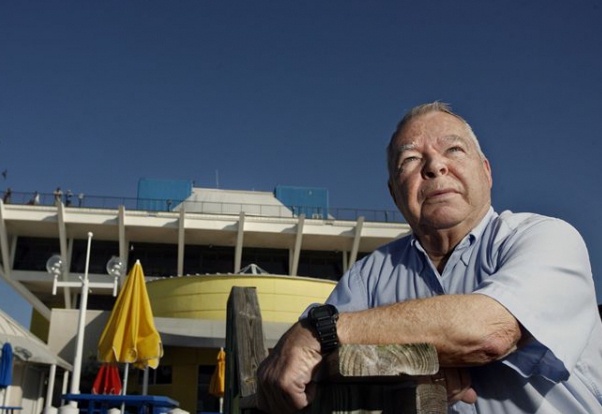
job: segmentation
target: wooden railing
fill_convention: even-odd
[[[399,344],[395,345],[344,345],[326,359],[317,378],[318,385],[315,401],[299,413],[306,414],[346,413],[361,414],[391,413],[402,414],[443,414],[447,412],[446,391],[444,384],[423,380],[439,370],[436,349],[430,344]],[[233,287],[228,300],[226,346],[226,389],[224,414],[258,414],[262,412],[256,409],[256,371],[260,363],[268,354],[264,344],[261,314],[255,288]]]

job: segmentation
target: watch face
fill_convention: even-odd
[[[310,313],[312,318],[314,319],[318,319],[327,318],[331,316],[332,316],[332,312],[330,308],[323,306],[319,306],[321,307],[316,307],[312,309]]]
[[[319,320],[327,318],[331,318],[333,316],[338,314],[337,308],[332,305],[321,305],[323,306],[318,306],[311,309],[309,313],[309,317],[313,320]]]

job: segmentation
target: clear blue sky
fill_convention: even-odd
[[[220,188],[270,191],[278,184],[328,188],[332,207],[393,209],[386,187],[384,147],[403,111],[421,102],[443,99],[472,124],[494,169],[493,202],[496,210],[532,211],[563,218],[580,230],[588,245],[602,302],[602,192],[600,187],[602,74],[602,0],[414,1],[188,1],[7,1],[0,3],[0,170],[8,170],[6,179],[0,178],[0,190],[51,192],[55,187],[95,195],[135,197],[138,178],[193,179],[197,186],[215,187],[218,170]],[[0,282],[0,307],[27,325],[29,308]]]

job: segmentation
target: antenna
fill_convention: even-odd
[[[216,186],[216,188],[219,188],[219,172],[216,168],[215,172]]]

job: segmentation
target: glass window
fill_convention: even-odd
[[[216,365],[200,365],[198,371],[198,390],[197,394],[198,398],[197,403],[197,413],[204,412],[213,412],[218,413],[220,410],[219,398],[210,394],[209,393],[209,386],[214,370],[215,372]]]
[[[302,250],[300,256],[298,270],[298,275],[323,279],[334,280],[339,280],[343,273],[343,263],[342,252],[330,251],[316,251]]]
[[[119,256],[119,243],[115,241],[110,241],[96,240],[92,239],[91,246],[91,250],[89,268],[89,273],[106,274],[106,265],[112,256]],[[85,271],[85,265],[88,240],[76,239],[73,242],[73,246],[71,263],[71,267],[70,271],[73,273],[79,273],[83,274]]]
[[[242,254],[241,269],[250,264],[256,264],[261,268],[272,274],[285,275],[289,275],[289,251],[284,249],[251,248],[243,248]]]
[[[17,240],[17,244],[14,265],[14,270],[21,270],[46,271],[46,262],[52,255],[60,253],[60,246],[58,238],[46,238],[24,237],[19,237]]]
[[[145,274],[145,276],[175,276],[177,267],[177,250],[178,246],[175,244],[165,244],[151,243],[131,242],[128,260],[128,271],[135,264],[136,260],[140,260]]]
[[[234,269],[234,248],[226,246],[207,246],[189,245],[185,247],[184,260],[184,274],[191,274],[189,275],[200,274],[231,273]]]
[[[160,365],[155,369],[149,368],[148,373],[148,385],[167,385],[172,384],[172,367],[168,365]],[[143,384],[144,376],[144,371],[139,369],[138,374],[138,384],[141,385]]]

